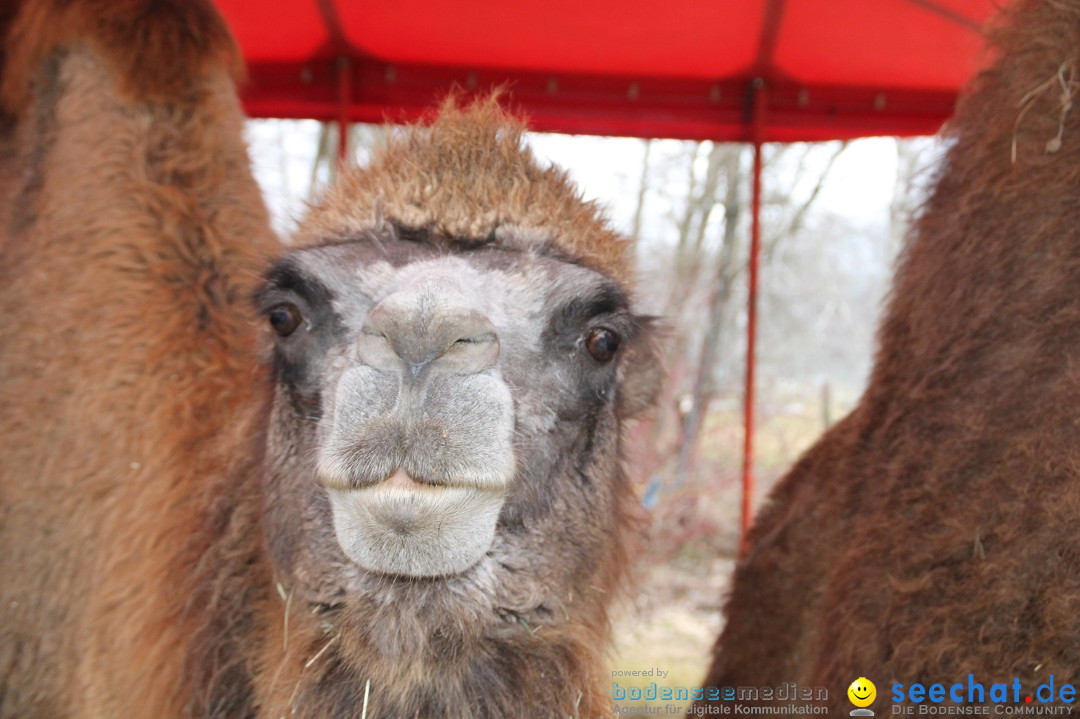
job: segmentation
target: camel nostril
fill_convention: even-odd
[[[449,371],[463,374],[480,372],[494,365],[500,354],[500,345],[497,333],[492,330],[467,335],[459,338],[450,345],[444,353],[440,362]]]
[[[484,333],[460,338],[456,340],[455,345],[477,345],[485,343],[497,341],[497,335],[493,332],[486,332]]]

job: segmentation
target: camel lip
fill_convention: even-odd
[[[341,492],[369,492],[375,490],[386,492],[413,493],[432,493],[450,490],[470,489],[497,494],[505,494],[506,485],[497,485],[477,484],[473,482],[437,480],[414,476],[401,468],[397,468],[384,479],[374,482],[358,483],[335,473],[319,472],[317,476],[318,483],[327,490]]]
[[[451,484],[443,482],[438,482],[414,477],[401,468],[398,468],[388,477],[383,481],[371,486],[387,488],[398,488],[411,490],[422,489],[427,489],[454,486]]]
[[[452,483],[416,478],[409,474],[402,468],[397,468],[385,479],[374,482],[358,483],[337,475],[319,472],[318,482],[326,489],[340,491],[364,491],[378,488],[383,489],[397,489],[411,491],[436,490],[458,486]]]

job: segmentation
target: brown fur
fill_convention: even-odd
[[[256,361],[258,339],[248,300],[268,259],[281,253],[249,169],[234,86],[237,53],[221,20],[206,0],[36,1],[23,4],[4,45],[2,99],[10,119],[0,138],[0,426],[0,717],[263,717],[357,717],[365,686],[352,668],[364,666],[374,685],[369,716],[412,716],[422,709],[393,713],[395,707],[443,707],[442,716],[600,716],[609,710],[601,668],[607,633],[606,609],[621,581],[633,499],[625,479],[617,472],[612,527],[598,527],[588,541],[611,543],[605,563],[587,576],[574,576],[565,604],[533,606],[534,597],[514,598],[538,614],[509,617],[501,636],[482,636],[466,612],[433,630],[421,610],[404,625],[395,607],[361,602],[336,610],[296,597],[268,551],[290,537],[265,535],[260,475],[270,377]],[[501,241],[500,225],[558,227],[559,235],[534,239],[569,258],[626,279],[630,251],[570,189],[562,172],[539,169],[520,145],[520,129],[489,106],[470,115],[446,109],[430,153],[422,152],[426,130],[410,130],[378,160],[385,186],[358,172],[306,226],[308,240],[345,238],[359,212],[433,231],[451,246]],[[442,666],[409,662],[423,650],[385,651],[394,640],[444,641]],[[465,187],[495,201],[502,211],[470,220]],[[411,599],[421,609],[440,606],[432,584],[417,583]],[[397,152],[407,148],[432,161],[425,174],[412,173]],[[445,696],[424,696],[433,670],[445,672]],[[630,413],[647,403],[646,393],[621,399]],[[478,149],[498,133],[496,156]],[[465,166],[479,171],[461,182]],[[616,456],[596,459],[615,467]]]
[[[242,74],[242,60],[230,33],[211,4],[202,2],[171,2],[149,3],[144,0],[22,0],[23,9],[10,29],[5,54],[9,56],[0,84],[0,102],[10,109],[23,108],[29,101],[37,73],[44,60],[60,49],[73,47],[82,42],[89,43],[115,74],[120,90],[130,98],[165,101],[181,96],[190,89],[190,78],[202,77],[213,68],[226,67],[235,79]]]
[[[233,81],[217,60],[186,55],[124,55],[154,46],[167,52],[179,17],[195,37],[228,38],[227,31],[208,3],[176,2],[120,3],[120,23],[101,4],[27,3],[10,40],[4,98],[20,119],[11,141],[13,162],[3,166],[0,283],[0,315],[5,318],[5,339],[0,345],[0,652],[0,717],[238,716],[251,703],[246,664],[234,645],[252,631],[255,601],[272,585],[257,540],[258,489],[250,469],[250,443],[266,378],[251,360],[255,343],[248,302],[264,260],[279,251],[248,164]],[[143,99],[132,67],[156,66],[155,91]]]
[[[1080,114],[1073,105],[1063,111],[1059,68],[1071,94],[1080,78],[1080,4],[1074,0],[1024,0],[1004,15],[992,38],[1000,57],[967,91],[947,132],[953,144],[899,266],[871,381],[856,411],[823,438],[779,485],[752,530],[750,555],[737,567],[727,618],[706,683],[718,686],[764,686],[790,682],[828,687],[832,712],[850,710],[844,690],[859,675],[876,682],[881,697],[892,682],[953,682],[972,674],[986,683],[1019,677],[1027,688],[1046,680],[1075,681],[1080,659],[1080,540],[1074,527],[1080,506],[1080,448],[1077,431],[1080,288]],[[1063,144],[1055,153],[1046,144],[1058,135],[1060,122]],[[887,712],[886,699],[873,708]]]
[[[544,229],[544,240],[566,256],[630,285],[632,245],[609,228],[595,203],[585,203],[564,170],[552,166],[542,168],[523,144],[524,125],[500,110],[497,95],[463,113],[453,95],[445,101],[429,127],[407,128],[402,134],[391,136],[375,161],[363,171],[350,173],[345,180],[330,190],[301,231],[299,242],[323,242],[332,238],[349,239],[356,226],[370,226],[373,218],[385,216],[405,227],[429,231],[452,247],[499,243],[495,230],[504,225]]]

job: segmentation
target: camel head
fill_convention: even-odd
[[[493,588],[518,575],[529,576],[527,593],[515,601],[542,602],[591,576],[617,576],[633,498],[620,466],[622,422],[651,404],[659,376],[649,321],[634,312],[628,244],[608,229],[594,206],[581,200],[562,172],[540,167],[521,144],[521,129],[489,101],[462,111],[447,103],[432,126],[411,128],[390,141],[369,167],[355,171],[314,208],[299,232],[302,247],[278,262],[267,275],[257,300],[273,341],[274,394],[267,448],[268,537],[277,562],[309,599],[330,604],[378,579],[462,581]],[[592,582],[606,592],[606,578]]]

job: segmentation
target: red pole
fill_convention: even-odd
[[[753,451],[754,427],[757,302],[760,255],[760,224],[762,157],[762,142],[767,102],[767,91],[763,80],[759,78],[753,82],[752,139],[754,151],[753,172],[751,241],[748,262],[748,273],[746,369],[744,391],[744,437],[742,475],[742,497],[739,552],[744,557],[748,548],[747,539],[752,517],[752,503],[754,483],[754,455]]]
[[[352,75],[352,65],[348,57],[339,57],[337,61],[338,97],[338,111],[337,115],[338,131],[338,155],[339,167],[345,164],[348,153],[349,108],[351,101]]]

